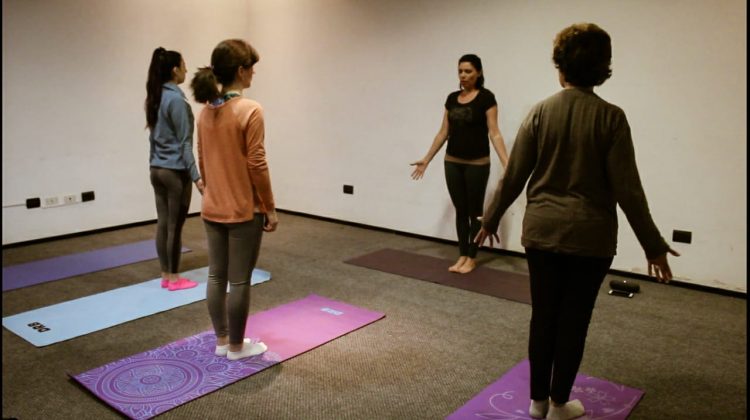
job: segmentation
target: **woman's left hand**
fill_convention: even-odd
[[[202,180],[203,179],[200,179],[196,181],[195,184],[200,194],[203,195],[204,193],[205,186]]]
[[[648,264],[648,275],[656,277],[658,282],[668,283],[672,278],[672,273],[668,263],[667,254],[670,254],[676,257],[681,255],[677,252],[670,248],[669,247],[668,251],[654,258],[647,260]]]

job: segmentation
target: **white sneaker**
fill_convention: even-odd
[[[258,355],[263,353],[267,350],[267,346],[262,342],[258,342],[254,343],[243,343],[243,348],[237,352],[227,351],[227,358],[230,360],[238,360]]]
[[[229,343],[225,345],[217,345],[215,351],[215,355],[218,356],[222,357],[227,356],[228,351],[229,347]],[[245,338],[242,343],[251,343],[251,341],[249,338]]]

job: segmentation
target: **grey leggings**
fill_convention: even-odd
[[[218,223],[204,220],[208,240],[209,260],[209,273],[207,289],[207,302],[209,314],[217,337],[229,336],[229,344],[239,344],[243,342],[246,323],[249,311],[251,276],[258,258],[264,223],[264,214],[256,213],[251,221],[239,223]],[[227,282],[231,286],[227,299]]]
[[[189,172],[155,167],[150,168],[150,178],[155,194],[157,214],[157,223],[156,246],[162,272],[169,273],[178,273],[182,247],[181,238],[182,229],[184,225],[191,199],[192,187]]]

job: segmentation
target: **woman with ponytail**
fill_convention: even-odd
[[[155,194],[157,213],[157,226],[156,245],[162,272],[162,287],[172,291],[195,287],[198,283],[179,276],[179,265],[182,245],[181,235],[191,199],[192,189],[191,180],[195,183],[199,191],[203,193],[203,183],[199,174],[192,149],[192,143],[194,119],[191,109],[178,85],[185,81],[186,69],[184,61],[179,53],[159,47],[153,53],[148,75],[145,107],[147,126],[150,131],[150,178]]]
[[[251,275],[258,258],[263,231],[272,232],[278,225],[268,166],[265,158],[263,109],[259,103],[242,96],[243,90],[249,88],[259,57],[255,49],[243,40],[231,39],[220,42],[213,51],[210,66],[197,70],[191,84],[196,102],[207,104],[198,118],[198,160],[205,184],[201,212],[207,234],[209,254],[209,280],[207,288],[207,305],[217,339],[215,354],[234,361],[263,353],[267,348],[263,341],[253,342],[244,335],[249,309]],[[229,295],[227,300],[227,284],[229,284]]]

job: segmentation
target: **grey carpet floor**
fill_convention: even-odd
[[[252,287],[251,314],[315,293],[387,314],[384,319],[302,355],[163,414],[162,419],[443,419],[526,357],[530,306],[476,293],[345,264],[344,260],[387,247],[444,258],[455,258],[455,247],[447,244],[282,213],[279,231],[264,236],[258,267],[272,272],[272,281]],[[640,280],[641,292],[633,299],[607,296],[609,277],[601,288],[580,372],[646,391],[643,399],[631,415],[630,419],[746,419],[746,348],[746,299]],[[43,348],[36,348],[4,328],[2,334],[2,417],[23,419],[115,419],[121,416],[80,387],[67,376],[210,329],[205,300]],[[2,314],[6,316],[159,277],[159,262],[153,260],[3,293]],[[153,238],[155,225],[147,225],[3,249],[3,266]],[[199,217],[189,217],[183,235],[183,244],[194,251],[183,255],[182,271],[207,266],[205,233]],[[489,267],[526,273],[525,259],[480,252],[480,261]]]

